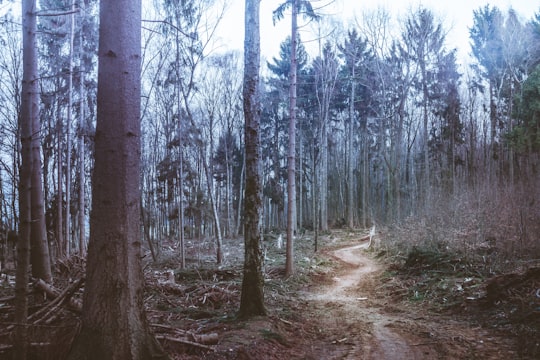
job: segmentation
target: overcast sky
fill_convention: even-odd
[[[364,11],[374,10],[382,6],[389,10],[395,21],[399,21],[410,8],[415,9],[420,5],[432,10],[437,17],[443,20],[444,27],[449,32],[447,38],[447,44],[449,48],[459,48],[460,56],[470,53],[470,49],[468,37],[468,28],[473,24],[473,11],[488,4],[499,7],[503,12],[511,7],[526,20],[532,19],[533,14],[540,11],[540,0],[433,0],[333,0],[311,0],[315,8],[327,4],[320,12],[341,18],[346,30],[353,22],[354,18],[361,19]],[[261,0],[261,49],[263,57],[267,59],[279,56],[279,45],[290,33],[290,17],[286,17],[274,26],[272,22],[272,11],[278,7],[284,0]],[[244,33],[243,26],[244,0],[230,0],[226,17],[219,32],[225,41],[226,46],[233,49],[242,49]],[[302,36],[303,41],[316,39],[316,35],[309,34],[308,29],[304,29]]]

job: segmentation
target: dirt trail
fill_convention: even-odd
[[[332,255],[347,265],[347,271],[333,278],[334,282],[329,286],[321,288],[319,292],[313,293],[308,297],[309,300],[319,302],[328,309],[337,308],[337,313],[328,315],[336,320],[345,315],[345,322],[363,322],[357,328],[367,330],[365,333],[357,333],[355,337],[345,337],[335,340],[335,344],[344,343],[343,349],[337,351],[338,358],[351,359],[386,359],[390,360],[409,359],[429,359],[418,349],[409,346],[408,341],[397,330],[393,330],[396,320],[389,316],[381,313],[379,309],[370,306],[370,297],[362,291],[364,283],[371,281],[374,274],[381,271],[381,267],[364,253],[368,245],[367,242],[333,251]]]
[[[380,285],[380,273],[384,270],[366,251],[368,244],[365,242],[333,251],[331,255],[343,262],[343,271],[333,278],[333,283],[321,287],[306,294],[306,298],[314,308],[316,320],[333,346],[329,358],[336,359],[396,360],[405,359],[458,359],[469,358],[490,359],[511,358],[515,353],[506,346],[500,345],[508,342],[479,327],[473,327],[468,323],[450,318],[428,313],[422,306],[402,308],[399,304],[392,304],[376,290]]]

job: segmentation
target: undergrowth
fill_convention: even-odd
[[[514,335],[519,344],[520,354],[523,358],[540,358],[540,260],[540,204],[530,192],[515,189],[502,189],[488,194],[461,194],[450,199],[441,199],[424,212],[388,226],[375,244],[375,251],[390,263],[389,268],[393,276],[386,276],[382,279],[390,287],[394,288],[393,293],[402,300],[426,305],[437,311],[450,311],[467,316],[485,325],[502,329]]]

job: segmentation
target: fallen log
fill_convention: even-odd
[[[41,323],[50,324],[48,323],[52,322],[58,313],[58,309],[65,303],[72,299],[71,297],[75,291],[79,289],[82,283],[82,279],[78,279],[66,288],[54,299],[51,302],[41,309],[37,311],[29,317],[29,320],[34,320],[34,324]]]
[[[207,334],[190,334],[193,339],[193,341],[201,344],[210,345],[214,345],[218,343],[219,339],[219,337],[217,333],[211,333]]]
[[[84,280],[81,278],[72,283],[68,288],[61,292],[53,286],[40,279],[36,280],[33,285],[36,289],[43,291],[49,299],[54,300],[62,296],[61,300],[67,299],[67,304],[70,309],[79,313],[82,312],[82,303],[79,301],[71,297],[73,293],[79,289]]]

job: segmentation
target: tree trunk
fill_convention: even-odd
[[[238,202],[237,207],[236,222],[236,226],[235,233],[237,236],[240,232],[240,226],[242,222],[242,211],[241,211],[244,198],[245,170],[245,159],[242,160],[242,165],[240,177],[240,182],[238,194]]]
[[[290,115],[289,128],[288,159],[287,210],[287,226],[286,257],[285,276],[288,277],[294,273],[294,236],[295,226],[296,204],[295,164],[296,138],[296,127],[297,73],[297,19],[298,7],[297,0],[292,0],[291,52],[290,85],[289,93],[290,101],[289,111]]]
[[[185,235],[184,228],[185,224],[184,213],[184,194],[183,190],[184,186],[183,163],[183,151],[182,147],[179,147],[179,155],[178,184],[178,192],[179,190],[178,199],[178,211],[179,233],[180,249],[181,269],[185,269]]]
[[[35,0],[22,0],[23,28],[23,72],[21,102],[21,113],[20,120],[22,163],[19,184],[19,237],[17,247],[17,262],[15,295],[16,299],[15,306],[15,326],[14,359],[26,359],[27,355],[28,333],[27,327],[28,305],[27,291],[29,278],[28,273],[30,258],[31,213],[32,157],[32,118],[34,113],[38,113],[39,107],[36,35],[36,7]]]
[[[44,204],[42,167],[41,154],[41,128],[39,106],[39,91],[36,83],[36,91],[32,93],[35,98],[32,100],[35,104],[30,115],[32,126],[32,164],[31,211],[32,215],[31,232],[31,255],[32,273],[33,277],[42,279],[47,282],[52,282],[52,273],[51,269],[46,226]],[[37,57],[37,44],[34,39],[32,45],[35,49],[32,56],[36,63],[33,78],[38,78]],[[37,16],[34,14],[24,14],[31,17]],[[37,30],[27,30],[33,32]]]
[[[220,220],[217,205],[216,197],[214,193],[213,184],[212,171],[211,171],[205,156],[204,146],[201,146],[201,158],[203,167],[207,181],[207,189],[213,216],[216,234],[216,260],[217,264],[221,264],[223,260],[222,241],[222,236]]]
[[[182,137],[183,133],[182,128],[182,121],[180,116],[182,105],[181,77],[180,70],[180,47],[179,32],[177,31],[175,35],[176,37],[176,67],[178,82],[177,87],[178,85],[177,93],[178,125],[177,134],[179,143],[178,150],[178,158],[179,162],[178,175],[178,222],[179,222],[178,226],[180,247],[181,269],[185,269],[185,240],[184,225],[185,221],[184,216],[184,181],[183,164],[184,160],[183,155],[183,144]]]
[[[353,59],[351,69],[351,87],[349,109],[349,124],[347,143],[348,154],[347,155],[347,184],[348,182],[347,191],[347,219],[348,227],[352,229],[355,225],[354,212],[355,207],[354,198],[354,177],[353,142],[355,134],[354,127],[355,114],[354,101],[356,96],[355,91],[355,77],[356,59],[354,56]]]
[[[84,256],[86,252],[86,235],[85,198],[85,144],[86,128],[85,124],[84,81],[84,64],[81,58],[80,65],[80,102],[79,100],[80,108],[78,149],[79,161],[79,174],[78,210],[79,220],[78,218],[79,226],[79,248],[80,254]],[[83,38],[81,30],[80,40],[82,45]]]
[[[58,114],[57,127],[57,192],[56,223],[56,227],[55,231],[57,247],[58,252],[57,256],[69,255],[69,250],[68,245],[64,241],[64,230],[63,223],[64,225],[63,206],[63,147],[62,143],[63,131],[63,126],[61,117]]]
[[[97,109],[97,121],[95,141],[95,166],[93,174],[93,191],[90,236],[88,251],[81,331],[75,340],[68,359],[139,360],[167,358],[151,333],[147,321],[143,302],[144,280],[141,263],[140,194],[140,122],[141,0],[101,0],[100,5],[100,23]]]
[[[73,115],[73,54],[75,26],[75,14],[71,12],[70,17],[69,59],[68,82],[68,105],[67,114],[66,137],[66,202],[65,225],[65,238],[69,248],[72,246],[71,237],[71,127]],[[72,3],[72,12],[75,5]]]
[[[245,16],[244,71],[243,95],[244,101],[245,127],[245,159],[246,181],[244,208],[244,230],[245,252],[242,287],[239,317],[244,318],[260,315],[267,315],[264,303],[261,244],[262,196],[260,174],[259,170],[260,164],[260,114],[259,83],[260,55],[260,39],[259,18],[260,0],[246,0]]]
[[[303,191],[303,185],[304,187],[303,178],[303,143],[304,139],[303,138],[304,134],[300,126],[299,141],[299,152],[298,156],[299,160],[298,162],[299,168],[299,174],[298,179],[299,183],[298,190],[298,204],[297,221],[297,225],[303,230],[303,220],[304,216],[303,201],[304,196]]]
[[[320,180],[320,225],[320,230],[324,232],[328,230],[328,130],[327,125],[328,121],[327,104],[323,104],[324,114],[322,117],[320,142],[321,150]],[[326,98],[322,101],[325,102]],[[323,95],[324,99],[325,95]]]
[[[424,175],[425,207],[430,206],[431,202],[431,180],[429,156],[429,130],[428,107],[429,95],[427,85],[427,80],[428,82],[425,65],[422,61],[421,68],[422,80],[422,88],[423,98],[422,102],[423,116],[423,146],[424,168]]]

